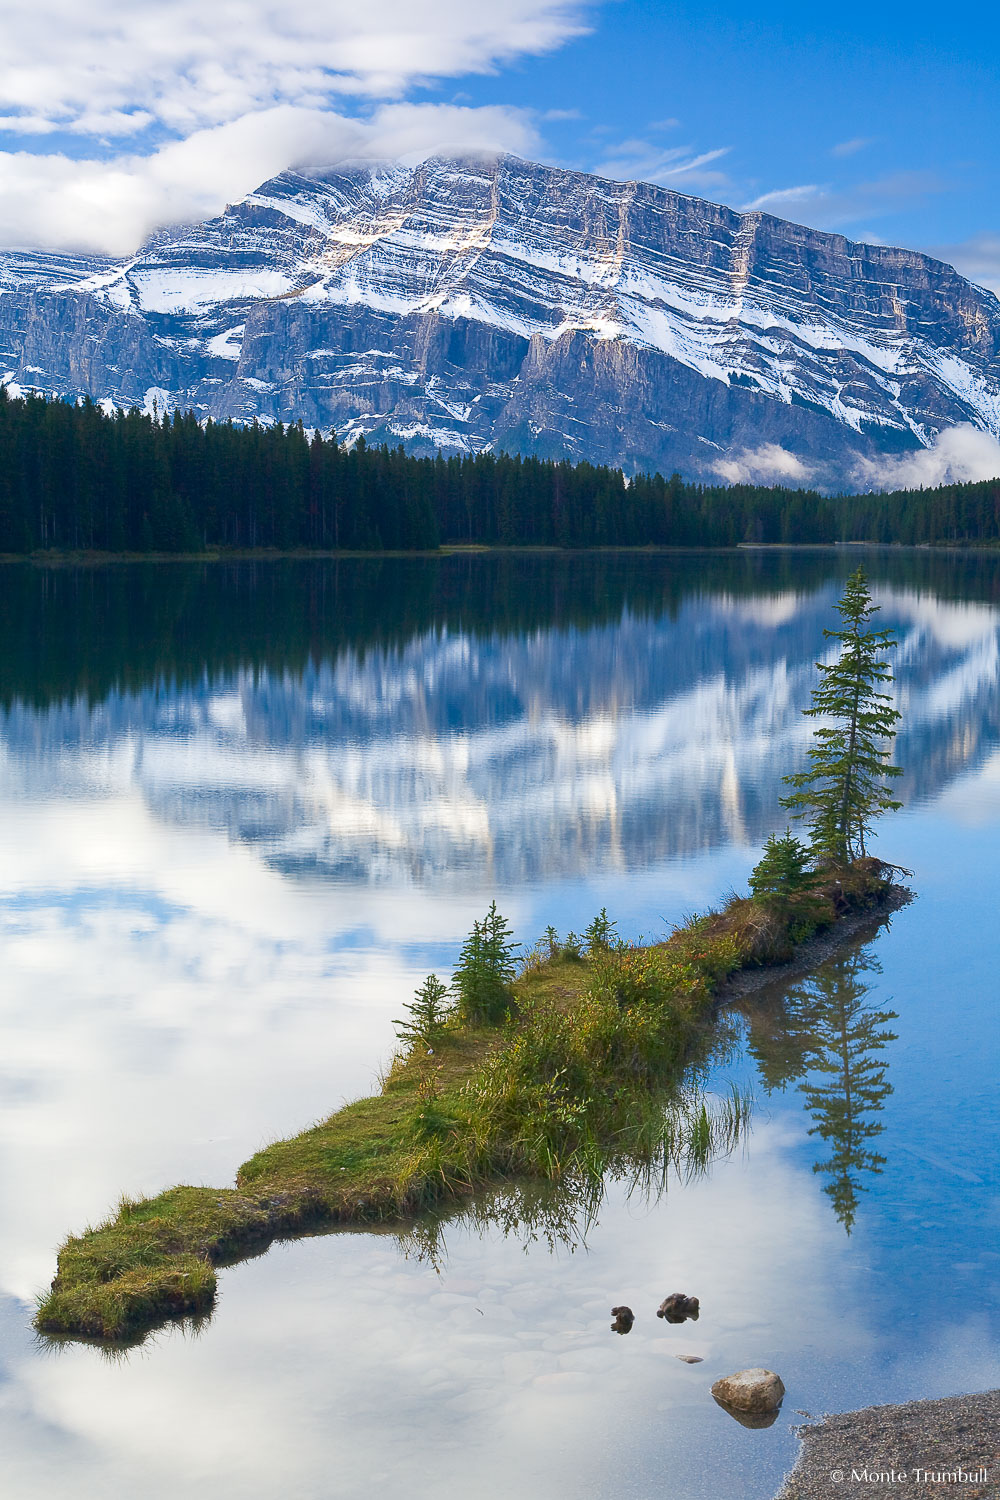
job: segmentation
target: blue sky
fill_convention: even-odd
[[[746,5],[614,4],[601,8],[593,35],[467,89],[473,98],[580,111],[583,119],[546,124],[546,133],[560,158],[584,168],[634,174],[671,184],[671,150],[686,146],[690,158],[726,153],[675,179],[675,185],[740,206],[757,202],[770,211],[826,228],[913,245],[945,244],[999,231],[997,147],[1000,129],[1000,9],[984,10],[972,25],[972,8],[964,6],[964,27],[952,7],[884,4],[822,8],[758,3],[750,20]]]
[[[357,0],[299,0],[292,11],[269,0],[161,0],[155,7],[116,0],[37,0],[30,8],[2,0],[5,46],[0,62],[0,242],[90,248],[125,254],[158,222],[206,216],[286,164],[391,155],[414,158],[436,149],[496,147],[614,177],[638,177],[741,207],[752,205],[817,227],[940,253],[978,280],[1000,288],[1000,213],[996,158],[1000,24],[994,11],[890,3],[822,9],[780,4],[723,4],[575,3],[571,0]]]

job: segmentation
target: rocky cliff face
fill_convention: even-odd
[[[713,477],[746,452],[778,444],[822,483],[849,482],[859,458],[929,443],[943,427],[966,421],[1000,435],[1000,302],[949,267],[920,253],[850,242],[756,213],[743,214],[654,186],[616,183],[502,156],[490,164],[435,160],[410,168],[340,170],[317,177],[285,172],[208,224],[160,232],[127,262],[11,252],[0,256],[0,377],[18,386],[132,405],[191,408],[204,418],[295,420],[357,436],[463,451],[495,447]]]

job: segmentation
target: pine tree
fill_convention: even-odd
[[[849,577],[844,594],[836,607],[847,628],[840,631],[824,630],[826,638],[839,642],[840,653],[836,662],[816,663],[822,679],[805,714],[825,720],[815,730],[809,769],[784,778],[796,790],[781,803],[807,822],[814,855],[843,865],[866,855],[866,843],[875,817],[903,805],[890,796],[886,780],[902,774],[899,768],[889,763],[890,747],[900,715],[880,686],[892,680],[891,671],[879,655],[895,646],[892,631],[872,631],[864,628],[878,608],[872,601],[863,567]]]
[[[608,918],[606,908],[602,907],[600,912],[584,930],[583,936],[586,942],[588,950],[591,954],[595,954],[610,947],[616,936],[616,923]]]
[[[760,860],[751,873],[749,883],[754,898],[759,901],[787,901],[793,897],[806,895],[815,889],[818,877],[810,867],[809,850],[787,829],[782,836],[772,834],[767,840]]]
[[[504,1018],[511,1001],[509,985],[515,973],[514,956],[515,947],[509,925],[493,903],[482,922],[476,921],[462,949],[453,981],[459,1000],[459,1007],[464,1019],[477,1023],[496,1024]]]
[[[421,1043],[431,1048],[438,1041],[451,1013],[451,1008],[444,1002],[449,989],[433,972],[416,991],[413,1002],[404,1006],[409,1018],[392,1020],[401,1041],[410,1046]]]

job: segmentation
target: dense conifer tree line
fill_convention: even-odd
[[[1000,537],[1000,480],[889,494],[828,497],[804,489],[686,484],[677,476],[639,476],[626,484],[620,470],[492,453],[460,457],[418,458],[388,447],[342,446],[334,436],[307,435],[302,426],[202,424],[191,414],[158,417],[30,396],[13,398],[0,387],[0,553],[25,553],[40,549],[195,552],[214,547],[295,549],[420,550],[448,542],[569,546],[619,545],[730,546],[741,543],[994,541]]]

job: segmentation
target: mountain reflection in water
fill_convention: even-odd
[[[831,552],[796,559],[794,579],[780,554],[704,558],[466,558],[118,568],[67,573],[11,569],[0,615],[0,722],[8,784],[22,795],[109,795],[131,785],[163,824],[222,829],[276,871],[350,884],[521,883],[561,877],[580,868],[633,870],[732,843],[757,844],[776,823],[782,775],[800,763],[810,729],[801,716],[814,682],[814,653],[848,559]],[[906,804],[933,796],[959,772],[979,763],[999,738],[997,568],[985,561],[973,580],[984,601],[949,602],[949,559],[875,554],[870,560],[883,626],[898,630],[897,692],[905,714],[897,748]]]

